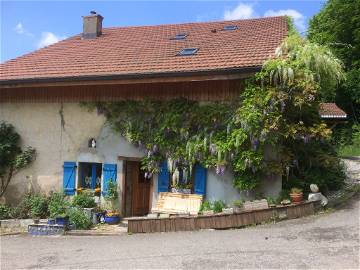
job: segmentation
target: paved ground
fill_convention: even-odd
[[[230,268],[292,268],[359,269],[359,213],[360,201],[359,196],[347,206],[332,213],[328,213],[296,220],[290,220],[275,224],[271,224],[237,230],[166,233],[140,235],[104,236],[91,237],[83,236],[49,237],[9,236],[1,237],[1,269],[15,269],[54,268],[58,269],[89,268],[105,269],[112,268],[183,268],[187,269]]]

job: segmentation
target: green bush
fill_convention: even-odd
[[[65,200],[65,196],[64,193],[53,192],[50,194],[48,208],[50,216],[50,217],[54,218],[60,216],[64,216],[70,204]]]
[[[223,201],[219,200],[217,200],[213,202],[213,210],[215,213],[219,213],[223,211],[221,210],[226,207],[226,205]]]
[[[10,206],[2,204],[0,204],[0,219],[7,219],[11,218],[11,212],[12,210]]]
[[[31,203],[32,197],[33,195],[29,193],[30,194],[26,194],[18,205],[12,209],[11,217],[14,218],[22,218],[20,219],[29,218],[31,215]]]
[[[244,202],[243,200],[234,200],[233,203],[234,206],[240,208],[243,206]]]
[[[204,211],[208,211],[212,210],[212,206],[210,202],[208,201],[203,201],[200,207],[200,210],[198,211],[202,212]]]
[[[31,205],[30,212],[30,216],[33,218],[44,218],[48,217],[48,200],[46,197],[46,196],[39,194],[34,194],[36,195],[32,195],[30,199],[30,207]]]
[[[96,204],[95,199],[93,195],[87,192],[83,192],[75,196],[74,197],[72,203],[73,206],[83,208],[92,208],[96,206]]]
[[[91,227],[92,223],[88,216],[80,209],[75,207],[68,210],[68,214],[70,222],[70,223],[75,224],[77,230],[78,229],[88,229]]]

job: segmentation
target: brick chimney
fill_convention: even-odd
[[[94,39],[98,37],[102,34],[102,22],[103,18],[99,13],[98,15],[95,11],[91,11],[89,16],[83,16],[83,28],[82,39]]]

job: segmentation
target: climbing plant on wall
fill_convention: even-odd
[[[35,149],[31,147],[28,147],[24,150],[21,149],[20,144],[20,135],[16,132],[14,127],[10,124],[0,120],[0,186],[0,197],[3,196],[13,176],[20,170],[28,165],[34,160],[35,156]]]
[[[265,175],[282,173],[286,179],[298,177],[303,179],[313,165],[303,161],[303,155],[298,154],[298,148],[305,148],[310,144],[324,145],[331,132],[321,120],[318,114],[319,96],[318,92],[322,82],[336,84],[343,76],[341,64],[326,48],[303,40],[296,33],[292,33],[276,51],[276,56],[266,61],[261,71],[246,81],[246,86],[237,100],[225,102],[212,102],[202,103],[185,99],[177,99],[166,101],[149,100],[114,102],[103,102],[87,104],[88,108],[96,108],[99,113],[104,114],[112,127],[129,141],[148,153],[141,163],[148,176],[159,171],[159,161],[167,160],[171,172],[181,166],[190,175],[194,163],[200,163],[209,168],[214,168],[218,174],[222,174],[227,170],[234,172],[234,186],[241,190],[254,189]],[[313,158],[317,158],[321,168],[326,168],[328,160],[321,160],[320,154],[313,153]],[[268,158],[266,152],[274,152]],[[334,158],[338,164],[338,159],[330,154]]]

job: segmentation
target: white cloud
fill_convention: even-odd
[[[275,16],[282,16],[286,15],[292,17],[294,21],[295,26],[297,27],[300,32],[306,31],[304,30],[306,29],[305,22],[305,16],[296,10],[292,9],[288,9],[284,10],[279,10],[275,11],[273,10],[269,10],[264,13],[264,17]]]
[[[51,32],[42,32],[41,38],[37,45],[38,48],[42,48],[43,47],[48,46],[61,40],[66,38],[66,36],[58,36]]]
[[[244,19],[248,19],[252,18],[257,17],[257,15],[254,9],[252,4],[247,4],[241,3],[233,9],[231,10],[225,10],[224,15],[224,20],[233,20]]]
[[[17,34],[30,36],[33,37],[34,35],[26,29],[24,27],[22,23],[20,22],[15,26],[14,30]]]

